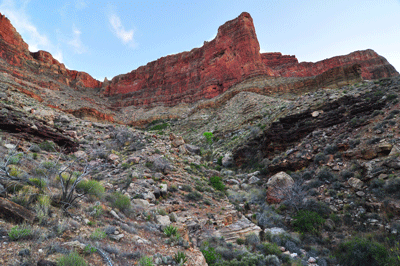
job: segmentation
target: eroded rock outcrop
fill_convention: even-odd
[[[119,107],[134,105],[148,107],[160,105],[173,106],[182,103],[193,103],[203,99],[210,99],[222,94],[232,86],[253,77],[262,76],[263,79],[303,77],[316,77],[321,78],[315,82],[323,84],[338,82],[335,75],[342,71],[356,64],[360,66],[360,73],[364,79],[374,79],[398,75],[397,71],[382,57],[372,50],[358,51],[347,55],[335,57],[314,63],[304,62],[300,64],[295,56],[283,55],[279,53],[259,53],[259,45],[251,16],[247,13],[242,13],[239,17],[226,23],[219,28],[216,38],[209,42],[205,42],[201,48],[196,48],[190,51],[164,57],[149,63],[127,74],[114,77],[104,91],[104,95],[110,96],[114,106]],[[343,80],[344,74],[338,77]],[[301,83],[298,87],[304,87]],[[327,77],[328,81],[322,80]]]
[[[212,98],[222,93],[234,84],[252,76],[263,74],[271,76],[273,72],[262,62],[259,45],[251,16],[247,13],[242,13],[239,17],[226,23],[219,28],[216,38],[209,42],[205,42],[201,48],[196,48],[190,51],[163,57],[127,74],[114,77],[103,93],[108,96],[114,96],[115,106],[133,105],[140,106],[160,103],[171,106],[180,103],[192,103],[202,99]]]
[[[75,88],[81,87],[96,88],[100,88],[103,83],[93,78],[88,73],[67,69],[64,64],[61,63],[57,60],[49,53],[45,51],[29,52],[28,45],[23,40],[20,35],[5,16],[0,13],[0,59],[4,60],[6,64],[0,64],[0,71],[5,72],[25,81],[33,83],[42,87],[58,89],[59,85],[53,81]]]
[[[274,75],[286,77],[306,77],[315,76],[327,71],[330,69],[342,66],[350,65],[356,63],[361,65],[361,74],[364,79],[376,79],[395,76],[399,74],[392,65],[390,65],[386,59],[370,49],[366,50],[353,52],[347,55],[338,56],[313,63],[309,62],[305,62],[299,63],[295,56],[282,55],[279,53],[266,53],[261,55],[264,63],[273,69]]]

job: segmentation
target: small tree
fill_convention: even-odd
[[[86,193],[76,193],[76,189],[78,185],[83,179],[85,177],[91,172],[89,165],[86,160],[81,160],[77,159],[64,166],[59,170],[57,174],[57,178],[59,178],[62,191],[59,201],[63,208],[66,213],[73,204],[76,200],[82,197]],[[83,171],[81,172],[73,171],[73,167],[77,164],[81,164],[83,161]]]
[[[212,132],[204,132],[203,135],[206,139],[207,142],[210,146],[210,148],[213,143],[213,139],[214,137]]]
[[[210,153],[211,154],[207,154],[207,159],[210,160],[213,158],[213,152],[212,148],[213,140],[214,136],[212,132],[204,132],[203,135],[206,139],[207,144],[209,145]]]

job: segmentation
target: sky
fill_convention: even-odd
[[[210,41],[215,37],[219,26],[237,17],[244,11],[249,12],[252,17],[262,52],[279,52],[290,55],[296,55],[299,61],[315,62],[338,55],[343,55],[357,50],[372,49],[387,59],[400,72],[400,0],[305,0],[301,1],[277,0],[254,0],[150,1],[56,0],[0,0],[0,13],[6,15],[28,45],[31,52],[42,50],[48,51],[68,68],[85,72],[102,81],[120,74],[124,74],[161,57],[186,51],[202,46],[204,41]]]

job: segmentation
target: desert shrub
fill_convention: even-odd
[[[106,226],[104,229],[105,234],[107,235],[114,234],[115,230],[116,232],[116,227],[114,226]]]
[[[31,152],[36,153],[40,152],[41,149],[40,148],[37,144],[33,144],[29,149]]]
[[[204,132],[203,135],[206,139],[207,143],[211,146],[213,142],[214,136],[212,132]]]
[[[313,199],[310,199],[305,203],[304,208],[306,210],[318,213],[318,214],[324,218],[327,218],[332,211],[331,210],[328,205],[323,202],[317,201]]]
[[[19,163],[21,160],[23,156],[23,154],[22,153],[18,153],[14,155],[12,155],[9,159],[8,164],[15,165],[19,164]]]
[[[222,256],[216,252],[214,248],[208,245],[208,243],[205,243],[204,248],[201,249],[201,253],[202,252],[204,257],[209,265],[212,265]]]
[[[293,218],[295,219],[292,224],[295,229],[301,233],[308,233],[317,234],[324,223],[325,221],[318,213],[313,211],[302,210],[297,213],[297,215]]]
[[[259,243],[260,243],[260,238],[254,233],[252,233],[245,236],[245,243],[248,245],[255,245]]]
[[[29,181],[37,187],[41,189],[45,188],[47,184],[45,180],[41,178],[29,178]]]
[[[174,261],[179,264],[181,265],[187,262],[186,254],[184,252],[178,251],[174,256]]]
[[[278,258],[274,255],[271,255],[265,256],[261,254],[250,253],[246,253],[242,256],[239,256],[239,258],[236,258],[230,261],[219,261],[214,264],[210,264],[212,265],[219,266],[247,266],[262,265],[277,266],[281,265]]]
[[[326,163],[327,159],[326,155],[323,153],[318,153],[314,158],[314,163],[318,165],[319,164],[321,164]]]
[[[103,213],[103,207],[100,205],[95,205],[90,207],[89,208],[89,214],[95,218],[96,218],[100,217]]]
[[[96,252],[97,250],[97,248],[89,244],[85,246],[84,251],[85,254],[91,254]]]
[[[395,177],[397,178],[393,178],[387,181],[384,187],[384,188],[387,193],[400,195],[399,190],[400,192],[400,177]]]
[[[47,217],[47,216],[49,212],[50,202],[50,197],[46,195],[39,195],[38,198],[37,202],[35,206],[35,210],[36,212],[40,222]]]
[[[263,205],[262,206],[262,211],[258,212],[256,215],[257,224],[265,228],[274,227],[278,226],[278,227],[283,225],[282,222],[282,216],[278,214],[269,206],[265,204]]]
[[[98,181],[94,180],[83,180],[77,185],[77,189],[84,191],[84,193],[98,197],[102,197],[104,195],[105,189]]]
[[[271,243],[265,242],[267,243],[263,243],[262,246],[261,252],[265,255],[273,255],[280,256],[282,252],[278,245],[275,243]]]
[[[57,265],[60,266],[86,266],[88,265],[86,261],[76,252],[73,252],[67,255],[63,255],[58,261]]]
[[[175,227],[171,225],[167,226],[166,226],[163,231],[164,233],[167,237],[176,236],[178,235],[178,231],[177,227]]]
[[[236,240],[236,244],[241,245],[245,244],[245,240],[241,238],[237,238]]]
[[[215,176],[211,177],[210,177],[209,181],[212,187],[217,190],[222,191],[226,190],[225,189],[225,186],[223,182],[221,177]]]
[[[8,234],[9,238],[13,241],[32,238],[33,234],[33,232],[30,226],[26,225],[18,225],[13,227],[12,227],[9,233]]]
[[[343,171],[342,171],[341,175],[344,180],[347,180],[354,176],[354,172],[349,171],[345,170]]]
[[[312,179],[312,178],[314,174],[314,173],[310,171],[306,171],[303,173],[301,178],[305,180],[309,180]]]
[[[125,195],[120,192],[114,192],[111,197],[111,202],[113,207],[118,209],[122,211],[127,210],[128,210],[131,208],[131,204],[130,199],[129,197]]]
[[[169,127],[169,124],[167,123],[163,123],[156,125],[153,126],[148,130],[155,131],[163,130]]]
[[[186,199],[193,201],[198,201],[202,199],[203,197],[204,196],[200,193],[196,191],[192,191],[194,192],[190,192],[186,195]]]
[[[388,265],[389,257],[389,253],[387,249],[381,244],[372,240],[361,238],[356,237],[344,243],[341,243],[337,251],[337,256],[341,264],[351,266],[357,266],[366,265],[373,266]]]
[[[316,177],[318,177],[316,178],[322,181],[327,181],[331,182],[336,178],[332,172],[325,168],[323,169],[318,173]]]
[[[56,151],[55,144],[52,142],[46,140],[46,141],[43,142],[39,144],[39,148],[42,150],[49,151],[47,152],[52,152]]]
[[[316,188],[322,185],[323,184],[322,181],[321,181],[317,179],[314,179],[310,180],[309,183],[308,181],[306,186],[305,184],[305,188],[307,189]]]
[[[324,150],[324,154],[328,155],[331,154],[336,154],[338,152],[338,148],[336,144],[331,144],[333,145],[327,145]]]
[[[191,186],[186,184],[182,185],[182,190],[187,192],[191,192],[192,190]]]
[[[301,254],[301,251],[297,244],[294,241],[290,240],[286,240],[285,244],[284,242],[284,247],[292,253],[296,253]]]
[[[151,258],[146,256],[142,257],[139,261],[139,266],[154,266],[154,265]]]
[[[94,230],[90,236],[91,239],[95,241],[101,240],[105,238],[107,236],[105,232],[99,228],[98,227],[95,231]]]

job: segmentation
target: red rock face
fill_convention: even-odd
[[[181,103],[191,103],[203,99],[212,98],[224,92],[232,85],[249,77],[262,74],[267,75],[272,75],[272,71],[262,61],[259,51],[259,46],[252,19],[248,13],[242,13],[238,18],[229,21],[219,28],[216,38],[209,42],[205,42],[201,48],[196,48],[191,51],[164,57],[149,63],[125,75],[117,76],[111,80],[104,93],[108,96],[124,95],[120,97],[115,97],[116,105],[140,105],[163,104],[172,106]]]
[[[237,18],[227,22],[219,28],[216,38],[210,42],[205,42],[201,48],[196,48],[191,51],[164,57],[149,63],[127,74],[115,77],[106,87],[103,95],[110,96],[115,107],[132,105],[139,106],[155,106],[160,104],[171,106],[181,103],[193,103],[203,99],[208,99],[220,95],[233,85],[251,77],[259,75],[289,77],[310,77],[319,75],[319,78],[326,76],[333,82],[332,74],[342,67],[357,64],[361,65],[361,74],[364,79],[373,79],[398,75],[397,71],[382,57],[371,50],[359,51],[343,56],[338,56],[315,63],[299,62],[295,56],[283,55],[279,53],[259,53],[259,46],[252,19],[248,13],[243,13]],[[321,75],[327,71],[329,75]]]
[[[58,89],[58,85],[51,81],[46,81],[41,77],[39,78],[38,74],[41,74],[51,79],[75,88],[80,87],[98,88],[102,86],[101,82],[94,79],[88,74],[84,72],[80,72],[66,69],[65,65],[59,62],[49,53],[45,51],[29,52],[28,45],[26,44],[7,18],[4,15],[0,14],[0,58],[6,61],[10,66],[1,65],[0,70],[6,72],[23,79],[36,84],[40,86],[54,89]]]
[[[337,67],[354,64],[355,63],[360,64],[361,68],[361,74],[364,79],[375,79],[400,75],[390,63],[383,57],[378,55],[375,51],[370,49],[362,51],[358,51],[342,56],[338,56],[320,61],[315,63],[305,62],[299,63],[295,56],[283,56],[279,53],[266,53],[261,55],[264,63],[272,68],[274,73],[276,76],[291,77],[306,77],[315,76],[323,73],[330,69]]]

